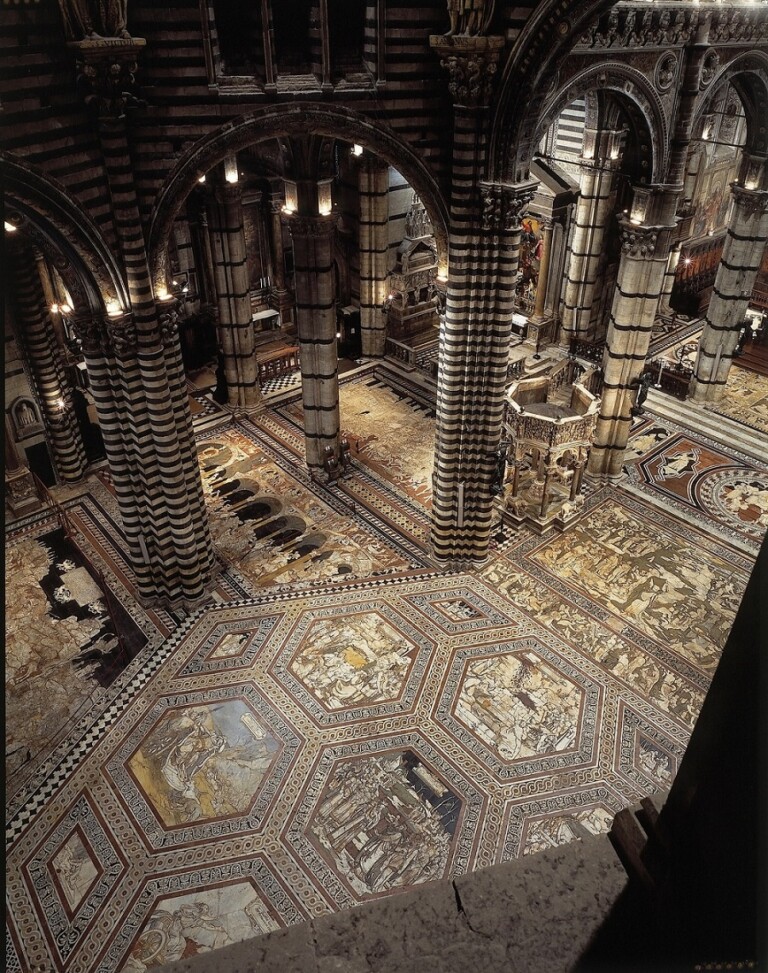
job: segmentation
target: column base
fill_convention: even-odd
[[[37,495],[35,484],[30,471],[24,467],[16,471],[6,474],[6,504],[15,517],[20,518],[41,509],[43,505]]]
[[[476,559],[456,558],[443,558],[433,552],[429,555],[432,562],[440,569],[446,571],[452,570],[456,572],[470,572],[482,567],[490,560],[490,554],[486,554],[481,558]]]
[[[188,598],[184,596],[173,598],[167,596],[145,595],[140,592],[135,592],[134,596],[139,605],[146,609],[177,610],[181,609],[188,614],[207,604],[211,599],[216,580],[223,571],[223,567],[216,558],[208,581],[207,581],[201,594],[194,598]]]

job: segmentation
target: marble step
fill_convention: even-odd
[[[699,432],[714,441],[743,453],[768,466],[768,436],[754,429],[706,409],[689,401],[681,401],[651,388],[644,406],[648,411],[661,418],[666,418]]]

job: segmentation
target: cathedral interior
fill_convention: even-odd
[[[369,0],[2,1],[0,101],[5,372],[7,971],[137,972],[610,831],[619,813],[671,792],[768,526],[768,3],[743,0]]]

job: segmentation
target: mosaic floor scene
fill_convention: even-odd
[[[297,463],[303,438],[300,397],[239,424],[202,403],[198,450],[216,550],[224,567],[209,605],[189,615],[139,609],[107,473],[62,497],[70,532],[47,510],[9,528],[7,587],[7,969],[136,973],[315,916],[607,830],[616,811],[671,785],[768,524],[768,472],[755,461],[676,423],[648,414],[636,421],[626,458],[626,484],[588,492],[581,517],[563,534],[505,530],[484,567],[472,573],[437,572],[428,557],[433,413],[419,388],[371,366],[341,383],[342,427],[352,446],[352,471],[333,487],[315,481]]]

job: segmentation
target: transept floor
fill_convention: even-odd
[[[8,967],[135,972],[333,910],[606,830],[615,811],[671,784],[768,523],[768,472],[749,457],[668,420],[646,415],[634,427],[625,485],[590,492],[579,520],[563,534],[499,531],[488,562],[475,573],[436,572],[427,557],[433,416],[418,384],[387,384],[385,370],[369,367],[345,377],[341,386],[342,427],[352,444],[353,474],[329,489],[296,465],[303,448],[300,398],[288,398],[255,420],[233,423],[201,397],[195,425],[214,542],[225,568],[209,606],[188,616],[142,610],[135,602],[109,477],[92,478],[86,491],[63,500],[72,535],[49,513],[28,518],[8,533],[7,753],[15,754],[8,794]],[[95,586],[103,579],[113,594],[108,609]],[[116,646],[115,621],[125,637]]]

